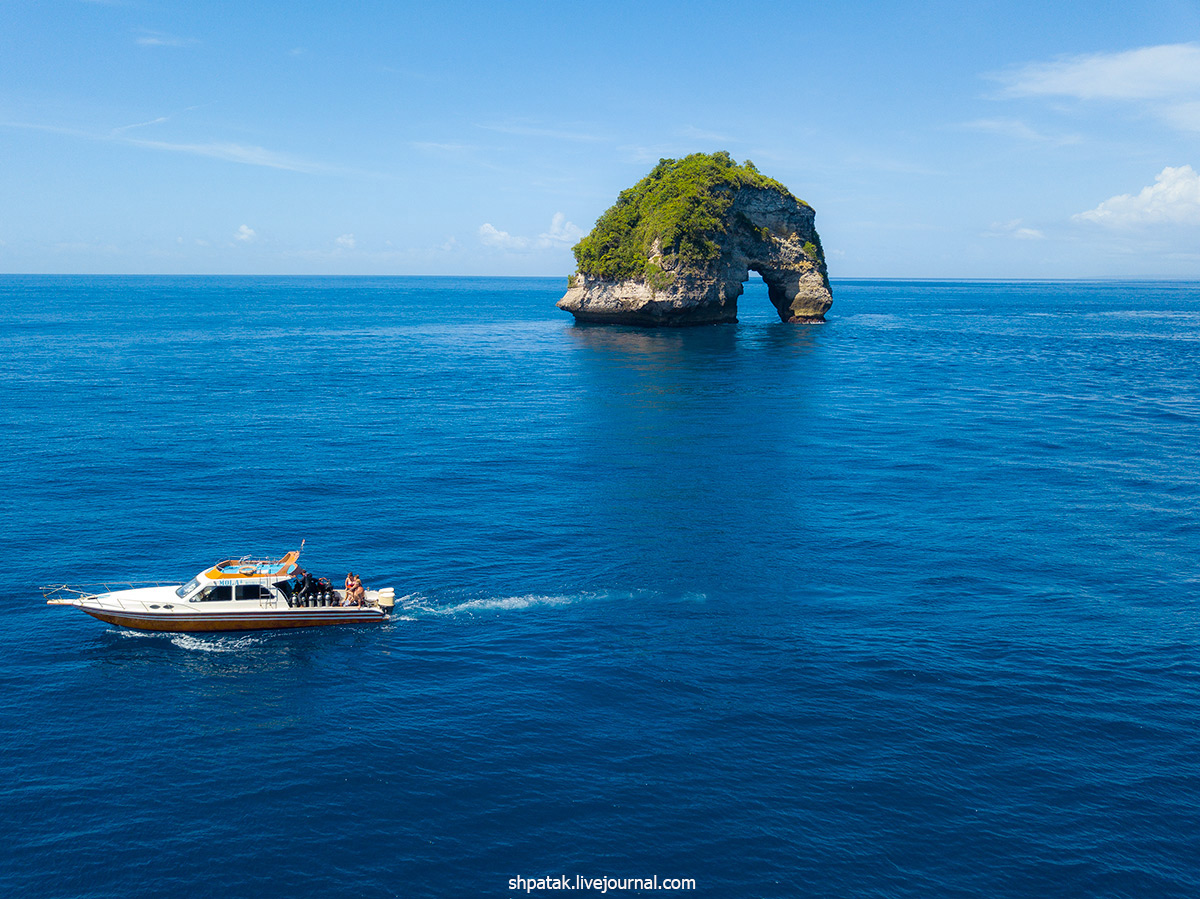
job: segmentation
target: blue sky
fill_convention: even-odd
[[[1067,3],[659,3],[407,2],[303,3],[41,0],[0,6],[0,272],[440,274],[564,275],[574,270],[570,247],[623,190],[661,158],[724,149],[781,181],[814,206],[833,277],[1200,277],[1200,4],[1183,2]]]

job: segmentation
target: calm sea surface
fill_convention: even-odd
[[[565,280],[0,277],[0,748],[0,895],[18,897],[506,897],[514,877],[693,877],[697,895],[716,897],[1197,897],[1200,876],[1200,284],[838,282],[827,325],[780,325],[760,283],[747,288],[740,324],[677,331],[577,326],[554,306]],[[384,626],[230,636],[140,635],[41,602],[39,584],[187,578],[221,558],[293,550],[305,539],[305,566],[340,582],[349,568],[404,597]]]

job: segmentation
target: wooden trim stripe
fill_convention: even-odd
[[[137,630],[169,632],[197,632],[255,630],[349,624],[377,623],[386,619],[386,612],[373,608],[341,608],[337,607],[302,609],[256,614],[236,613],[199,615],[139,613],[131,613],[97,609],[81,606],[82,610],[101,621]]]

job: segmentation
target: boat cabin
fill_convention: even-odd
[[[190,602],[253,600],[261,603],[284,599],[290,606],[302,587],[299,581],[298,552],[292,551],[279,560],[232,559],[223,561],[196,576],[192,580],[175,590],[177,596]]]

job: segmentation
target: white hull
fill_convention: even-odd
[[[52,600],[57,604],[74,606],[102,621],[139,630],[176,632],[231,631],[374,623],[386,619],[387,611],[378,605],[378,591],[367,592],[368,606],[290,606],[281,598],[194,602],[179,600],[174,586],[161,586],[82,596],[78,598]]]

